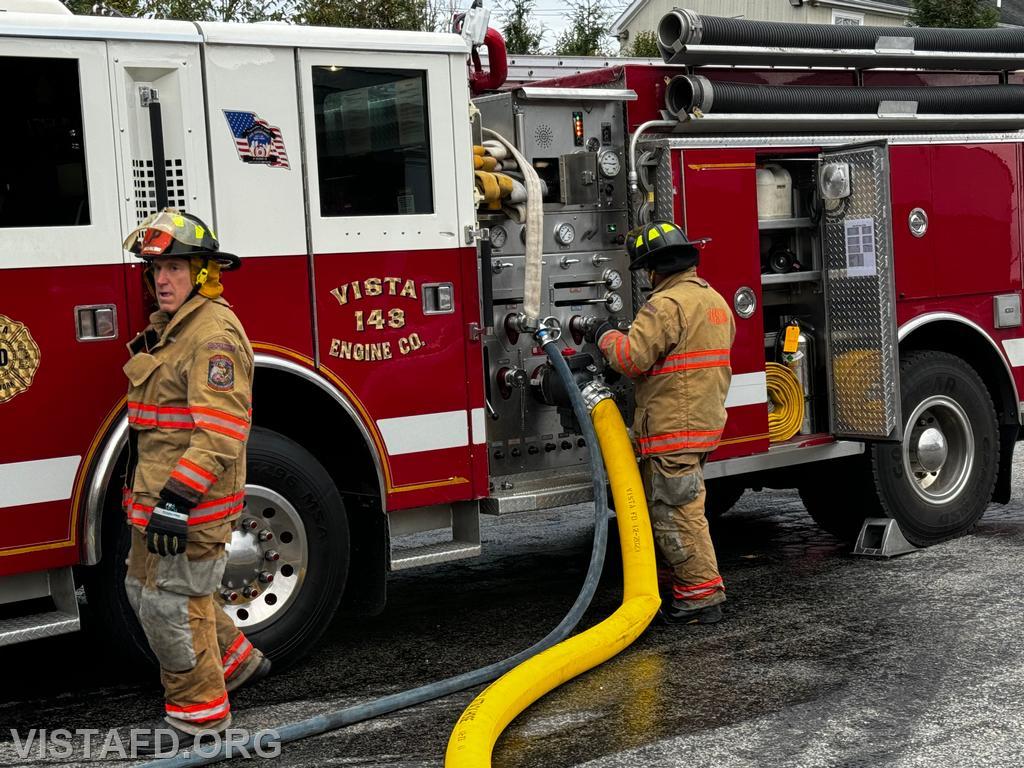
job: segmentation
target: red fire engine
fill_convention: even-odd
[[[83,584],[96,621],[127,640],[139,637],[121,585],[127,541],[120,503],[126,436],[124,346],[149,313],[138,264],[120,249],[124,234],[161,204],[184,208],[214,223],[222,244],[245,259],[226,289],[258,352],[245,514],[234,535],[221,595],[228,613],[278,659],[306,651],[339,608],[372,613],[383,605],[387,572],[479,554],[479,517],[587,501],[591,492],[587,444],[544,395],[544,354],[531,342],[524,289],[527,231],[541,232],[540,314],[560,327],[572,368],[601,364],[580,331],[590,316],[614,316],[625,324],[643,301],[644,283],[632,279],[622,244],[630,227],[655,217],[676,220],[695,238],[707,238],[699,270],[734,306],[738,328],[726,434],[708,466],[710,514],[725,512],[747,488],[797,487],[813,519],[837,535],[853,536],[866,516],[892,516],[910,541],[923,546],[969,531],[990,501],[1006,502],[1022,404],[1021,260],[1022,86],[1002,30],[960,41],[860,27],[824,44],[794,28],[672,12],[658,31],[668,64],[617,66],[498,90],[503,50],[497,35],[466,30],[489,47],[488,67],[466,80],[467,42],[457,35],[162,21],[19,12],[0,15],[0,73],[8,106],[0,127],[0,479],[0,645],[78,629],[76,585]],[[530,205],[477,205],[472,148],[494,134],[508,138],[539,176],[543,199]],[[630,384],[617,382],[621,405],[630,410]],[[498,171],[516,179],[523,172],[506,158]]]

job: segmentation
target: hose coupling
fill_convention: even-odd
[[[599,403],[605,400],[613,399],[614,395],[611,389],[603,382],[596,380],[592,380],[585,385],[581,390],[581,394],[588,411],[592,413]]]
[[[533,334],[538,343],[543,347],[558,340],[561,335],[561,325],[557,318],[549,316],[544,318],[540,319],[539,324]]]

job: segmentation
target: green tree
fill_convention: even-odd
[[[501,30],[509,54],[519,55],[540,53],[540,47],[545,30],[543,26],[532,18],[535,6],[535,0],[511,0],[499,6],[501,10],[500,21],[502,25]]]
[[[554,54],[566,56],[594,56],[607,55],[608,51],[607,44],[609,40],[608,29],[611,19],[611,13],[606,4],[606,0],[569,0],[568,4],[570,8],[569,26],[557,39],[554,46]]]
[[[912,11],[909,19],[913,25],[924,27],[972,28],[988,28],[995,27],[999,21],[999,10],[986,2],[979,0],[912,0]]]
[[[339,2],[335,0],[297,0],[292,18],[296,23],[309,25],[420,31],[433,28],[434,20],[431,16],[432,11],[426,0],[358,0],[354,2]]]
[[[626,57],[649,58],[661,58],[661,53],[657,43],[657,36],[655,31],[644,31],[636,34],[631,43],[625,46],[621,49],[620,55]]]
[[[283,0],[104,0],[103,5],[116,14],[132,17],[161,18],[194,21],[223,21],[252,22],[285,19],[285,9],[282,4]],[[89,14],[96,0],[63,0],[74,13]]]

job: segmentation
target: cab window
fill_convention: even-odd
[[[32,227],[83,226],[90,224],[79,72],[77,60],[21,57],[0,57],[0,81],[5,105],[17,105],[17,109],[7,109],[0,123],[0,145],[3,149],[3,159],[0,163],[0,228]]]
[[[426,91],[426,73],[422,71],[325,66],[314,66],[312,74],[321,216],[330,217],[429,214],[434,212]]]

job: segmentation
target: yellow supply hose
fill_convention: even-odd
[[[466,709],[457,723],[449,740],[445,762],[446,768],[483,768],[490,765],[494,743],[508,724],[529,705],[561,684],[609,659],[631,644],[650,623],[660,607],[653,539],[642,483],[631,444],[619,411],[613,400],[605,398],[593,409],[592,417],[607,469],[614,499],[623,560],[624,590],[622,605],[609,617],[596,626],[529,659],[507,673],[482,691]]]
[[[768,421],[770,442],[781,442],[789,439],[798,432],[803,421],[805,400],[801,385],[789,368],[779,363],[769,362],[766,366],[768,401],[769,408]]]

